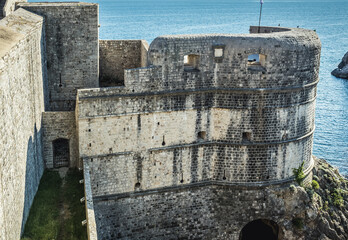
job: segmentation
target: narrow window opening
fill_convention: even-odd
[[[91,147],[91,143],[89,143],[88,146]]]
[[[60,87],[64,86],[62,85],[62,81],[61,72],[59,76],[60,76],[59,88]]]
[[[250,142],[251,140],[251,132],[243,132],[242,135],[242,141],[245,142]]]
[[[91,129],[88,129],[88,132],[91,132]]]
[[[224,173],[223,180],[226,180],[226,171],[224,169]]]
[[[199,55],[189,54],[191,55],[185,55],[184,58],[184,71],[199,71]]]
[[[165,136],[163,136],[162,146],[166,145],[165,140]]]
[[[180,183],[183,183],[184,182],[183,177],[183,173],[181,173],[181,178]]]
[[[205,131],[202,131],[198,132],[198,136],[197,134],[198,140],[205,140],[206,138],[206,132]]]

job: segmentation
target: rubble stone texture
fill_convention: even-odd
[[[323,161],[312,157],[316,91],[318,80],[321,44],[315,32],[303,29],[263,27],[250,27],[250,34],[237,35],[223,34],[163,36],[156,38],[149,47],[144,40],[98,40],[98,5],[87,3],[62,3],[19,3],[16,11],[8,15],[0,21],[0,122],[0,155],[0,239],[19,239],[44,168],[56,167],[57,159],[66,160],[69,167],[83,167],[84,175],[88,239],[239,239],[247,233],[244,229],[255,221],[271,229],[278,239],[347,239],[347,181]],[[294,183],[293,170],[303,164],[305,178],[301,187]],[[66,151],[55,152],[57,141]],[[320,188],[310,187],[313,179],[319,183]]]
[[[333,70],[331,74],[339,78],[348,79],[348,52],[347,52],[342,59],[342,60],[336,69]]]

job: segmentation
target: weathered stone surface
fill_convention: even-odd
[[[124,84],[124,69],[132,69],[141,67],[145,67],[147,63],[147,59],[148,43],[143,40],[99,40],[99,79],[100,87],[123,86]]]
[[[20,239],[20,234],[24,229],[24,225],[28,216],[30,207],[38,187],[44,168],[42,152],[42,114],[44,110],[45,80],[45,57],[42,53],[44,46],[42,39],[43,31],[43,18],[22,9],[20,9],[0,21],[0,236],[0,240]]]
[[[45,163],[47,168],[54,168],[54,160],[53,141],[60,139],[67,139],[69,142],[69,167],[82,167],[82,162],[80,165],[79,159],[76,126],[75,112],[44,112],[42,117],[43,133],[43,150]]]
[[[317,219],[317,212],[311,207],[307,212],[303,211],[311,199],[302,187],[289,187],[294,169],[304,161],[307,174],[306,183],[311,181],[313,163],[311,156],[316,90],[321,43],[314,32],[300,29],[261,28],[261,32],[274,32],[270,34],[232,35],[204,35],[162,36],[153,41],[148,52],[148,67],[125,70],[125,86],[110,88],[79,90],[76,111],[80,155],[88,172],[88,177],[94,205],[98,239],[164,239],[239,239],[241,229],[250,221],[258,219],[273,220],[281,227],[280,239],[300,239],[304,236],[294,230],[292,220],[298,218]],[[250,64],[247,57],[251,54],[260,54],[262,61],[257,64]],[[195,62],[185,63],[185,56]]]
[[[44,158],[47,167],[53,167],[52,141],[62,138],[69,140],[70,166],[79,166],[79,157],[84,160],[85,192],[89,239],[239,239],[243,228],[253,220],[261,219],[267,225],[279,229],[278,239],[347,239],[347,181],[322,160],[313,161],[311,156],[316,92],[320,55],[320,42],[315,32],[307,30],[265,27],[260,28],[261,34],[241,35],[203,35],[163,36],[154,40],[148,52],[144,41],[102,41],[98,48],[98,6],[90,3],[27,3],[18,5],[43,16],[47,25],[43,28],[43,18],[21,9],[0,21],[0,110],[1,117],[0,140],[0,239],[18,239],[44,167]],[[98,54],[100,50],[103,74],[124,77],[124,86],[78,90],[76,102],[76,89],[98,86]],[[305,188],[292,185],[293,169],[303,162],[305,171]],[[320,189],[309,188],[312,177],[319,182]],[[249,59],[249,55],[258,55],[258,61]],[[256,33],[259,28],[251,26],[250,33]]]
[[[341,63],[337,66],[339,67],[335,69],[330,73],[333,75],[339,78],[341,78],[348,79],[348,52],[347,52],[342,59]]]
[[[159,191],[137,192],[129,194],[99,197],[94,199],[94,208],[98,231],[98,239],[164,239],[225,239],[238,240],[242,229],[248,222],[258,219],[271,219],[279,225],[279,240],[296,240],[300,239],[313,240],[321,239],[346,240],[348,235],[347,209],[348,199],[348,181],[334,171],[325,161],[315,158],[315,165],[314,174],[320,185],[320,189],[314,189],[310,186],[304,187],[292,185],[286,185],[252,188],[238,187],[226,184],[204,185],[192,185],[185,188],[170,188]],[[338,206],[331,202],[325,205],[325,201],[330,197],[336,187],[344,192],[342,206]],[[331,179],[336,179],[334,184],[330,183]],[[329,196],[324,192],[329,191]]]
[[[15,4],[18,2],[25,2],[28,0],[0,0],[0,20],[5,17],[9,15],[15,11]]]
[[[75,107],[76,93],[77,89],[84,88],[98,87],[98,77],[99,73],[98,64],[98,58],[99,54],[98,47],[98,4],[73,2],[51,3],[48,2],[44,3],[21,3],[16,6],[20,7],[44,17],[45,21],[45,36],[47,61],[49,94],[49,106],[48,111],[74,111]]]
[[[125,83],[124,87],[78,90],[78,99],[77,116],[79,135],[79,154],[90,164],[92,188],[94,196],[132,192],[138,184],[138,191],[208,181],[222,181],[247,184],[270,183],[289,179],[293,174],[291,170],[305,161],[305,169],[311,169],[312,136],[314,128],[314,113],[320,50],[320,42],[314,31],[285,29],[284,31],[270,34],[161,36],[152,42],[148,54],[149,67],[125,70]],[[195,72],[185,69],[184,55],[199,54],[200,59]],[[249,65],[247,56],[253,53],[266,55],[263,65]],[[215,48],[223,49],[223,55],[215,58]]]

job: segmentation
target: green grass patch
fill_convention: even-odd
[[[70,217],[64,221],[61,232],[63,237],[62,239],[77,240],[83,240],[87,239],[87,235],[86,228],[81,224],[82,220],[86,219],[85,212],[84,204],[80,204],[80,198],[84,196],[84,192],[83,185],[79,183],[79,180],[83,179],[83,174],[76,169],[70,169],[65,177],[66,183],[63,187],[63,192],[65,203],[67,203],[70,214]]]
[[[24,235],[25,239],[42,240],[53,239],[57,239],[58,232],[59,226],[59,205],[60,195],[59,191],[62,184],[62,180],[57,172],[49,171],[45,171],[43,175],[36,195],[34,199],[24,231]]]
[[[63,183],[63,181],[60,177],[58,172],[54,171],[45,171],[41,180],[38,191],[34,199],[25,228],[22,240],[86,240],[87,238],[86,227],[81,226],[81,221],[86,219],[84,205],[80,203],[79,199],[84,196],[83,184],[79,184],[79,180],[83,178],[83,175],[76,169],[69,169]]]

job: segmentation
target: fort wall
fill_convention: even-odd
[[[99,76],[100,86],[102,87],[119,86],[124,85],[124,69],[132,69],[141,67],[145,67],[147,62],[147,55],[148,45],[146,41],[142,40],[99,40],[99,65],[100,69]]]
[[[302,201],[306,197],[306,192],[291,193],[289,188],[271,188],[265,189],[259,188],[253,189],[239,188],[223,185],[198,184],[184,188],[170,188],[159,191],[137,192],[130,195],[125,194],[112,198],[102,198],[94,199],[94,204],[98,233],[98,239],[137,239],[141,238],[148,239],[220,239],[239,240],[242,228],[249,222],[258,219],[268,219],[276,222],[280,227],[279,239],[297,239],[290,229],[292,216],[301,211],[293,203]],[[104,226],[114,226],[111,230]],[[290,230],[290,235],[286,236]]]
[[[47,49],[46,53],[48,74],[50,111],[71,111],[75,110],[76,91],[81,88],[98,87],[98,74],[99,69],[98,62],[98,5],[89,3],[49,3],[21,3],[16,6],[20,7],[44,17],[45,21],[46,40]]]
[[[312,166],[311,158],[312,140],[314,128],[314,114],[320,50],[320,42],[312,31],[287,29],[286,31],[261,35],[215,35],[163,36],[154,40],[149,49],[149,67],[125,70],[125,86],[111,89],[89,89],[79,91],[77,116],[79,129],[79,154],[88,162],[91,172],[92,189],[94,196],[98,196],[188,184],[207,181],[221,181],[248,185],[281,181],[292,177],[292,168],[298,167],[304,160],[306,169]],[[251,54],[266,55],[265,62],[255,65],[250,64],[247,57]],[[184,55],[194,55],[199,63],[197,66],[187,66]],[[222,49],[222,55],[216,56],[215,49]],[[111,168],[115,164],[119,168]]]
[[[5,17],[14,12],[15,10],[15,4],[18,2],[25,2],[28,0],[0,0],[0,20],[4,17]]]
[[[18,10],[0,21],[0,127],[0,233],[0,240],[19,239],[29,213],[30,208],[39,184],[44,168],[42,148],[42,113],[45,109],[44,103],[45,87],[45,71],[46,61],[44,51],[44,41],[43,18],[22,9]]]
[[[145,238],[160,239],[171,234],[191,239],[238,239],[242,227],[249,221],[259,218],[267,218],[284,225],[279,218],[284,212],[277,212],[272,204],[258,187],[290,183],[293,175],[292,169],[298,167],[303,161],[307,177],[306,181],[310,181],[313,162],[311,154],[314,125],[314,114],[320,55],[320,41],[314,32],[301,29],[262,29],[263,34],[238,35],[198,35],[164,36],[157,38],[152,42],[148,52],[148,67],[124,70],[125,86],[111,88],[78,90],[76,115],[79,135],[79,153],[88,169],[98,235],[100,239]]]

